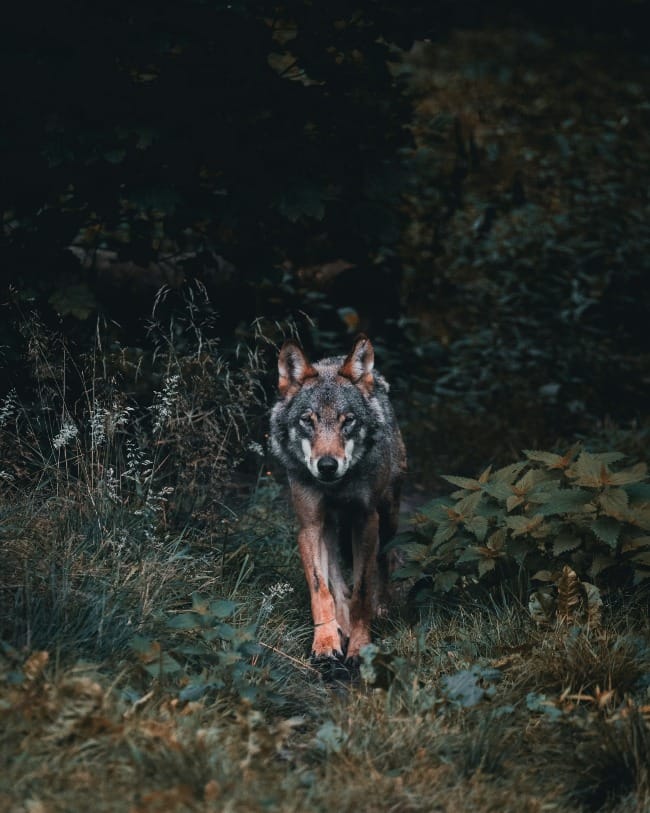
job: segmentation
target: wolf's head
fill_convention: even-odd
[[[378,383],[385,388],[385,382],[373,374],[374,350],[368,338],[362,335],[357,338],[348,356],[325,359],[311,365],[300,347],[293,341],[286,342],[280,352],[278,362],[280,400],[274,410],[272,422],[282,430],[271,437],[273,451],[285,464],[295,467],[297,463],[305,466],[312,477],[323,483],[334,483],[342,479],[351,467],[364,456],[374,427],[382,419],[379,407],[373,400],[374,390]]]

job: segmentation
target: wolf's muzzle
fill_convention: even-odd
[[[336,479],[339,466],[338,462],[334,457],[328,456],[324,456],[318,460],[317,467],[319,474],[322,479],[327,481]]]

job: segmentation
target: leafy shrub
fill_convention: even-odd
[[[267,685],[276,675],[260,660],[263,650],[257,639],[257,624],[235,623],[234,618],[238,605],[230,600],[220,599],[212,600],[194,592],[191,609],[168,617],[167,628],[173,632],[171,638],[166,637],[162,643],[144,636],[136,636],[130,644],[145,674],[158,679],[175,683],[179,689],[179,701],[195,701],[209,693],[233,696],[254,702],[264,699],[273,701],[281,699],[269,691]]]
[[[542,451],[525,451],[526,459],[493,471],[490,466],[477,478],[446,476],[446,480],[459,488],[450,495],[433,500],[415,518],[412,529],[401,544],[407,563],[396,575],[403,577],[427,577],[434,591],[447,592],[453,588],[482,580],[497,580],[520,569],[532,580],[554,581],[564,565],[569,565],[579,577],[602,584],[637,584],[650,577],[650,484],[646,483],[647,464],[641,462],[624,469],[616,466],[623,456],[618,451],[594,454],[575,446],[563,455]]]

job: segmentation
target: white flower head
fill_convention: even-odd
[[[18,408],[19,403],[16,390],[12,389],[7,394],[0,406],[0,427],[4,426],[16,413]]]
[[[53,447],[57,450],[65,446],[78,435],[78,428],[71,420],[67,419],[63,423],[59,432],[53,439]]]

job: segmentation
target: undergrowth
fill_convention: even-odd
[[[310,641],[309,604],[284,487],[267,470],[257,419],[266,409],[259,384],[265,372],[264,354],[242,348],[240,357],[223,358],[207,336],[205,303],[193,299],[182,327],[152,325],[150,345],[133,360],[98,336],[94,355],[84,359],[33,321],[25,333],[32,374],[0,407],[3,491],[0,497],[0,761],[0,809],[20,813],[87,810],[89,801],[98,812],[305,810],[449,811],[646,810],[649,804],[650,633],[647,626],[648,596],[641,585],[602,597],[597,624],[570,599],[585,586],[575,571],[557,586],[557,605],[568,609],[542,616],[502,583],[482,591],[462,590],[418,607],[396,603],[389,619],[377,623],[358,676],[347,682],[329,682],[306,658]]]

